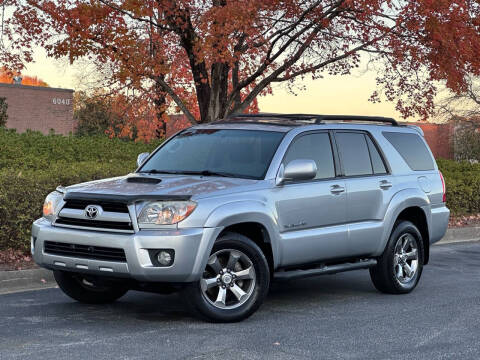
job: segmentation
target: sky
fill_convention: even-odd
[[[305,80],[298,82],[296,88],[302,87],[301,91],[297,89],[294,94],[290,93],[284,84],[276,85],[273,89],[273,95],[259,97],[259,103],[260,111],[265,112],[290,113],[346,114],[384,116],[400,119],[400,115],[395,109],[395,105],[386,101],[374,104],[367,100],[375,89],[375,74],[372,70],[361,75],[335,76],[327,76],[321,79],[313,80]],[[48,83],[51,87],[70,88],[78,91],[78,67],[70,65],[65,61],[46,58],[44,50],[38,49],[34,57],[35,62],[27,65],[26,70],[22,73],[26,75],[37,76]],[[416,119],[408,119],[412,121]]]

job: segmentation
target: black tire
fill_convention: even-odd
[[[405,294],[411,292],[417,285],[422,273],[424,261],[424,248],[421,234],[415,225],[408,221],[398,221],[395,225],[383,254],[378,259],[378,264],[374,267],[370,268],[370,275],[373,283],[377,290],[390,294]],[[400,241],[404,241],[404,239],[410,239],[415,245],[417,249],[417,264],[415,274],[409,279],[398,280],[403,277],[398,275],[397,270],[400,265],[395,265],[395,257],[396,247]],[[398,272],[409,278],[409,274],[402,269]],[[409,265],[407,261],[410,270],[412,264]]]
[[[94,277],[85,277],[80,274],[58,271],[54,271],[54,276],[57,283],[61,290],[67,295],[73,299],[85,304],[103,304],[112,303],[124,295],[129,289],[116,284],[101,282],[102,281],[96,282]]]
[[[210,256],[223,251],[228,252],[229,250],[238,251],[246,255],[251,262],[255,272],[255,280],[251,288],[251,294],[245,302],[237,307],[232,309],[225,309],[219,308],[207,300],[207,296],[201,289],[200,282],[196,282],[188,285],[182,290],[182,295],[192,313],[208,321],[215,322],[237,322],[246,319],[258,309],[264,300],[269,290],[270,278],[270,272],[268,263],[261,249],[252,240],[247,237],[237,233],[230,232],[224,234],[216,240]],[[212,291],[220,291],[220,286],[217,290],[212,288]],[[208,264],[204,274],[206,274],[208,268]],[[240,280],[235,280],[238,284]],[[227,268],[224,261],[223,265]]]

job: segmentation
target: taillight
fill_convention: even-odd
[[[442,202],[443,201],[445,204],[446,200],[446,187],[443,175],[440,170],[439,172],[442,184],[443,198]]]

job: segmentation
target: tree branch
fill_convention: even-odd
[[[172,98],[182,111],[185,115],[191,124],[193,125],[197,124],[197,122],[195,118],[191,112],[190,112],[185,104],[178,96],[174,91],[161,77],[157,76],[151,76],[151,79],[155,81],[163,90],[166,93]]]
[[[365,47],[366,47],[378,41],[389,34],[397,26],[394,26],[382,35],[371,40],[339,56],[328,60],[308,69],[301,70],[288,77],[279,77],[279,75],[296,63],[310,44],[317,30],[320,31],[322,25],[319,25],[310,35],[308,40],[298,49],[296,54],[270,75],[262,80],[250,93],[241,104],[233,109],[231,113],[243,112],[255,97],[259,95],[262,90],[272,82],[278,82],[287,80],[305,73],[311,72],[320,68],[328,65],[331,63],[344,59]]]
[[[301,56],[308,46],[305,46],[306,43],[310,44],[313,39],[312,35],[316,35],[323,27],[320,21],[326,18],[332,19],[342,12],[337,8],[346,0],[338,0],[325,11],[320,18],[313,22],[307,24],[293,35],[289,36],[289,39],[272,55],[273,50],[277,41],[287,34],[304,20],[310,12],[320,5],[320,2],[316,2],[302,13],[297,21],[296,21],[286,28],[277,31],[278,35],[273,40],[267,52],[265,61],[254,73],[242,81],[238,82],[237,86],[234,87],[229,95],[227,106],[228,110],[231,108],[241,90],[253,83],[257,79],[264,74],[265,70],[287,50],[293,42],[297,42],[298,38],[314,27],[314,29],[305,43],[300,46],[300,52],[297,51],[293,57],[295,60],[292,64],[296,62]],[[279,69],[285,69],[292,65],[284,66],[291,62],[287,61]],[[233,107],[235,109],[240,108],[244,109],[243,105],[241,104]],[[273,73],[280,74],[283,70],[279,73],[278,70]],[[265,88],[268,84],[261,89]],[[262,81],[259,85],[263,83]]]
[[[339,56],[335,57],[313,66],[306,68],[283,77],[278,77],[271,82],[280,82],[289,80],[301,75],[311,72],[315,71],[326,66],[330,64],[344,59],[359,51],[363,51],[367,47],[387,36],[388,32],[378,37],[373,39],[350,50]]]
[[[117,6],[113,5],[108,2],[104,0],[99,0],[101,3],[114,10],[119,12],[124,15],[134,20],[146,23],[159,28],[166,31],[173,31],[173,29],[164,26],[156,22],[155,22],[150,18],[145,18],[137,16],[136,16],[121,8]]]

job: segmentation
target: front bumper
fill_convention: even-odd
[[[32,253],[34,261],[40,266],[54,270],[60,270],[113,277],[130,278],[138,281],[151,282],[190,282],[198,280],[203,272],[215,240],[222,228],[199,228],[156,230],[145,230],[132,234],[124,234],[71,229],[53,226],[46,219],[40,219],[34,222],[32,229]],[[109,261],[49,254],[44,251],[44,241],[62,242],[62,243],[115,248],[123,249],[126,256],[126,262]],[[168,267],[158,267],[153,265],[147,249],[173,249],[175,253],[175,259],[173,265]]]

